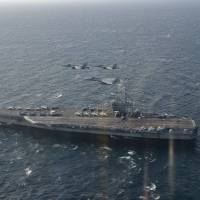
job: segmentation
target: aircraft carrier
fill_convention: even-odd
[[[197,138],[198,132],[198,128],[194,120],[188,117],[179,117],[171,115],[139,112],[138,110],[134,110],[132,103],[126,102],[116,102],[116,101],[106,108],[99,107],[93,108],[89,107],[83,108],[71,108],[49,107],[44,106],[37,108],[30,108],[12,107],[0,109],[0,126],[15,126],[35,128],[56,131],[60,131],[72,134],[76,134],[78,133],[84,135],[90,134],[97,135],[118,136],[132,139],[136,138],[145,139],[163,139],[186,140],[193,140]]]

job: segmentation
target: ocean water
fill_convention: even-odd
[[[103,85],[99,83],[85,80],[92,77],[103,78],[117,78],[125,80],[129,94],[133,100],[136,107],[143,111],[150,111],[162,113],[172,113],[176,115],[191,116],[199,125],[200,119],[200,18],[199,5],[145,5],[140,4],[118,5],[80,5],[72,6],[66,5],[48,6],[0,7],[0,106],[38,106],[42,105],[75,106],[97,105],[110,102],[117,92],[117,85]],[[0,128],[0,199],[86,199],[167,199],[198,200],[200,193],[200,143],[199,139],[192,145],[168,143],[155,145],[148,143],[138,144],[134,142],[128,143],[113,139],[111,141],[101,137],[92,140],[80,138],[74,139],[55,133],[44,133],[28,130],[6,129]],[[87,62],[91,68],[83,70],[74,70],[62,66],[69,63],[80,64]],[[93,66],[102,64],[109,65],[118,64],[120,68],[115,70],[104,70]]]

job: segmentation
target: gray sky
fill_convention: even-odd
[[[150,2],[155,1],[160,2],[165,1],[169,2],[172,1],[170,2],[177,1],[181,1],[179,0],[0,0],[0,2],[9,3],[49,3],[47,2],[51,3],[66,2],[64,3],[70,2],[68,3],[77,2],[94,2],[92,3],[99,2],[122,2],[126,1],[131,2],[142,2],[140,1],[146,2]]]
[[[0,2],[7,3],[45,3],[43,2],[48,3],[52,3],[67,2],[65,3],[69,2],[71,3],[72,2],[97,2],[106,1],[104,0],[0,0]],[[114,1],[112,0],[106,0],[109,1]]]
[[[154,2],[161,3],[180,2],[184,2],[199,1],[197,0],[0,0],[0,4],[19,4],[24,3],[22,4],[37,3],[37,4],[40,3],[40,4],[43,3],[76,3],[108,3],[112,2],[116,3],[118,2],[122,3],[129,2],[143,2],[150,3]]]

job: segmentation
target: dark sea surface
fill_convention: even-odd
[[[130,95],[134,101],[136,107],[143,111],[150,111],[162,113],[172,113],[176,115],[191,116],[200,124],[200,5],[141,5],[100,5],[70,6],[65,5],[13,7],[0,7],[0,106],[27,106],[31,107],[44,105],[73,106],[83,106],[103,104],[111,101],[117,92],[117,85],[103,85],[99,83],[85,80],[92,77],[107,78],[119,78],[125,80]],[[198,200],[200,196],[200,143],[199,139],[192,145],[168,143],[159,144],[127,142],[99,137],[92,139],[77,138],[73,139],[53,132],[49,133],[29,130],[6,129],[0,128],[0,199],[17,200],[42,199],[81,199],[85,200],[108,199],[159,199]],[[61,66],[68,63],[81,64],[86,62],[90,65],[92,69],[80,70],[75,70]],[[105,70],[93,67],[100,64],[109,65],[117,63],[121,69],[113,70]]]

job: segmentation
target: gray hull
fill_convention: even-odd
[[[62,109],[58,111],[63,114],[60,116],[40,116],[41,111],[36,111],[36,115],[32,116],[21,116],[19,111],[13,111],[2,109],[0,112],[0,124],[8,126],[12,125],[49,130],[52,130],[72,133],[76,134],[77,133],[85,135],[88,134],[98,135],[119,136],[128,138],[153,139],[164,139],[187,140],[193,140],[197,138],[198,128],[193,120],[189,118],[185,118],[171,117],[165,118],[153,117],[151,116],[138,119],[139,118],[129,118],[125,120],[119,119],[121,118],[116,118],[111,115],[104,117],[93,117],[89,116],[85,117],[79,117],[74,115],[76,109]]]

